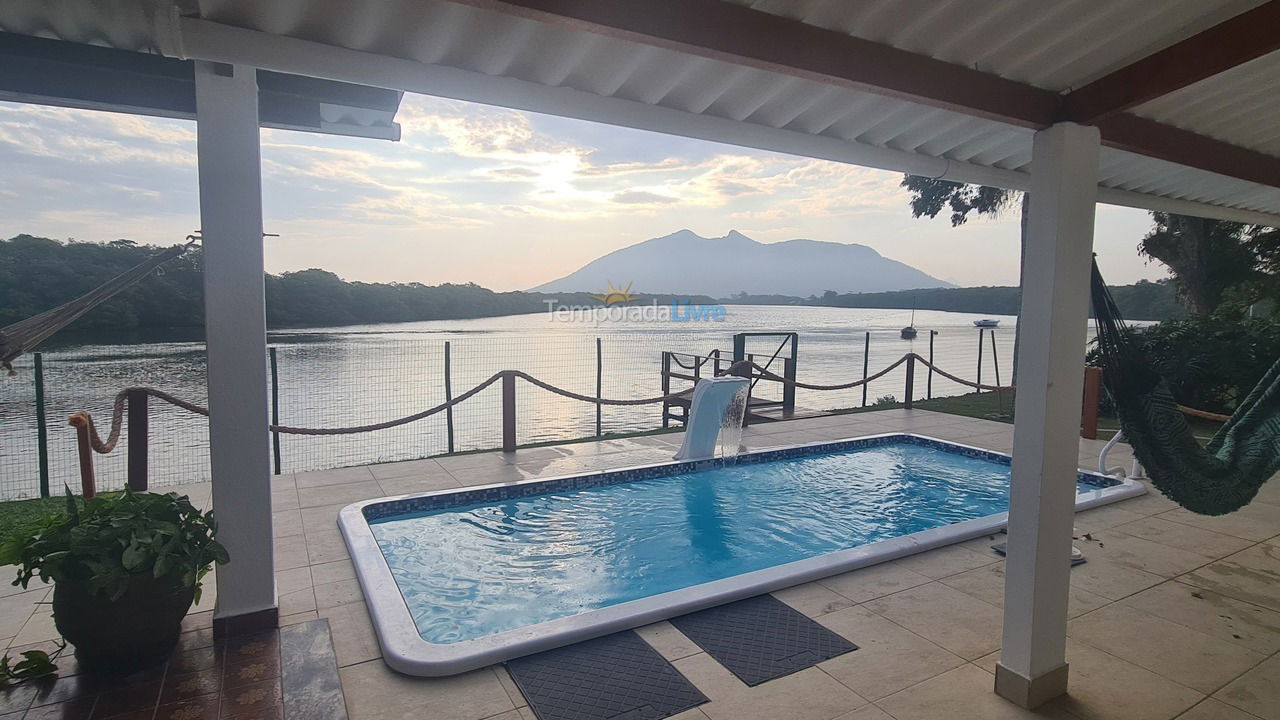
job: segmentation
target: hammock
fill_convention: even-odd
[[[62,305],[0,329],[0,368],[7,369],[10,376],[15,375],[11,362],[23,353],[33,349],[46,339],[73,322],[94,308],[140,281],[163,264],[180,256],[195,242],[191,238],[188,243],[174,246],[160,252],[82,296]]]
[[[1222,515],[1246,506],[1268,480],[1280,470],[1280,359],[1273,365],[1206,446],[1201,447],[1164,380],[1146,363],[1130,340],[1116,304],[1105,285],[1095,262],[1092,271],[1092,298],[1097,329],[1097,346],[1105,364],[1104,385],[1113,399],[1125,438],[1156,487],[1166,496],[1192,512],[1207,515]]]

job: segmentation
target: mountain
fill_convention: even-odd
[[[799,239],[767,244],[760,243],[734,230],[721,238],[704,238],[686,229],[669,235],[649,240],[614,251],[557,280],[532,288],[536,292],[602,291],[610,284],[623,289],[630,283],[635,293],[699,293],[724,298],[741,292],[800,296],[821,295],[829,289],[839,293],[884,291],[952,286],[908,265],[884,257],[868,246]]]

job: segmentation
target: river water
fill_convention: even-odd
[[[595,396],[599,341],[602,395],[616,400],[661,395],[661,354],[665,349],[702,355],[718,347],[728,355],[737,332],[798,332],[798,380],[818,384],[836,384],[862,378],[866,332],[872,333],[867,364],[872,375],[910,351],[929,357],[930,330],[937,331],[933,351],[939,367],[966,379],[976,379],[978,358],[977,315],[931,311],[914,313],[919,336],[913,342],[899,339],[899,329],[910,321],[911,311],[801,307],[728,306],[721,322],[636,319],[564,321],[546,313],[491,318],[272,331],[268,343],[276,349],[280,422],[291,426],[328,427],[366,424],[404,416],[445,400],[445,344],[449,347],[449,381],[455,397],[502,369],[519,369],[568,390]],[[127,343],[69,335],[49,344],[43,355],[51,487],[79,486],[74,433],[65,420],[72,411],[90,410],[105,436],[114,394],[128,385],[148,384],[204,406],[204,344],[197,338],[160,334]],[[400,428],[350,436],[281,436],[281,465],[284,473],[424,457],[449,451],[448,423],[444,413]],[[39,481],[32,358],[27,355],[17,365],[19,376],[0,379],[0,500],[38,495]],[[151,400],[150,468],[154,486],[207,480],[207,427],[203,418]],[[520,381],[517,394],[518,440],[521,444],[583,437],[596,434],[595,406],[555,396]],[[498,447],[501,441],[501,390],[496,383],[454,410],[453,451]],[[601,421],[605,433],[647,430],[661,425],[661,405],[604,408]],[[860,406],[862,389],[825,392],[801,390],[796,394],[799,407],[823,410]],[[1009,383],[1015,318],[995,316],[1001,321],[994,338],[1001,381]],[[124,482],[124,441],[118,451],[95,459],[101,488],[119,488]],[[884,396],[904,397],[904,366],[870,384],[868,402]],[[747,349],[764,366],[782,338],[751,338]],[[933,395],[959,394],[967,389],[936,376],[932,380]],[[982,382],[994,383],[990,335],[984,343]],[[923,367],[914,382],[918,398],[928,391]],[[779,397],[779,388],[759,383],[757,395]]]

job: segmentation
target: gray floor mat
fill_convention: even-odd
[[[655,650],[631,630],[510,661],[505,665],[539,720],[658,720],[707,702],[707,698]]]
[[[827,659],[855,650],[857,646],[798,612],[770,595],[762,595],[672,619],[673,625],[745,683],[752,686],[804,669]]]

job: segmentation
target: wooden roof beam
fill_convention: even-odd
[[[1060,94],[980,71],[719,0],[455,0],[466,5],[712,59],[956,111],[1026,127],[1041,128],[1054,123],[1061,101]]]
[[[1064,96],[1061,118],[1083,124],[1096,124],[1110,117],[1280,49],[1280,0],[1270,1],[1119,69]]]

